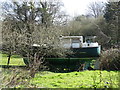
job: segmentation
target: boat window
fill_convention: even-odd
[[[86,42],[88,43],[92,43],[94,41],[91,39],[87,39]]]
[[[72,47],[71,46],[71,44],[70,39],[64,39],[60,42],[62,43],[63,47],[68,48]]]
[[[86,40],[87,43],[91,43],[91,40],[89,39]]]
[[[78,39],[73,39],[72,42],[72,48],[80,48],[80,40]]]

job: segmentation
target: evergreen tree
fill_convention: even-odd
[[[120,9],[120,2],[109,2],[106,4],[106,8],[104,16],[107,23],[108,34],[111,38],[111,42],[110,40],[111,45],[116,46],[117,45],[118,46],[120,42],[119,43],[120,39],[120,34],[119,25],[120,27],[119,23],[120,11],[119,13]]]

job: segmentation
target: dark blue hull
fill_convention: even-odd
[[[68,57],[75,58],[80,58],[93,57],[99,57],[100,55],[101,50],[101,46],[97,46],[99,47],[93,47],[79,48],[74,48],[72,49],[73,53],[73,54],[68,56]]]

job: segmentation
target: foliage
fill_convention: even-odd
[[[69,23],[65,26],[64,30],[65,29],[63,32],[63,35],[76,35],[74,36],[79,35],[85,35],[83,36],[92,35],[96,34],[93,32],[94,28],[92,22],[95,20],[93,19],[85,17],[87,16],[81,15],[83,16],[78,16],[73,18],[73,20],[69,21]],[[90,31],[92,32],[89,32]]]
[[[101,65],[101,69],[108,70],[120,70],[120,50],[118,49],[110,49],[106,51],[103,51],[100,58]]]
[[[104,45],[108,43],[109,43],[110,39],[110,38],[106,32],[106,28],[107,26],[104,18],[102,17],[95,18],[87,17],[86,15],[82,15],[82,16],[73,17],[75,18],[67,24],[69,25],[66,26],[64,31],[63,32],[64,34],[62,35],[73,35],[78,36],[76,35],[80,36],[78,35],[89,36],[97,36],[96,40],[99,44]]]
[[[119,47],[119,42],[120,44],[119,40],[120,42],[120,34],[119,30],[120,32],[119,27],[120,27],[119,23],[120,19],[119,21],[120,12],[119,14],[120,4],[120,2],[108,2],[106,5],[106,7],[104,17],[107,23],[107,32],[109,37],[111,37],[110,44],[112,45],[110,46]]]

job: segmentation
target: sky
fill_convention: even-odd
[[[68,15],[69,14],[71,16],[75,16],[85,14],[87,13],[88,5],[93,2],[100,2],[98,1],[103,2],[107,2],[107,0],[62,0],[62,1],[64,4],[64,8]]]
[[[96,1],[96,2],[100,1],[103,2],[107,2],[107,0],[60,0],[63,2],[64,6],[63,10],[67,13],[66,14],[70,15],[72,17],[80,15],[85,14],[87,13],[87,9],[89,4]],[[10,1],[8,0],[0,0],[0,2],[5,1]],[[16,0],[18,1],[20,0]]]

